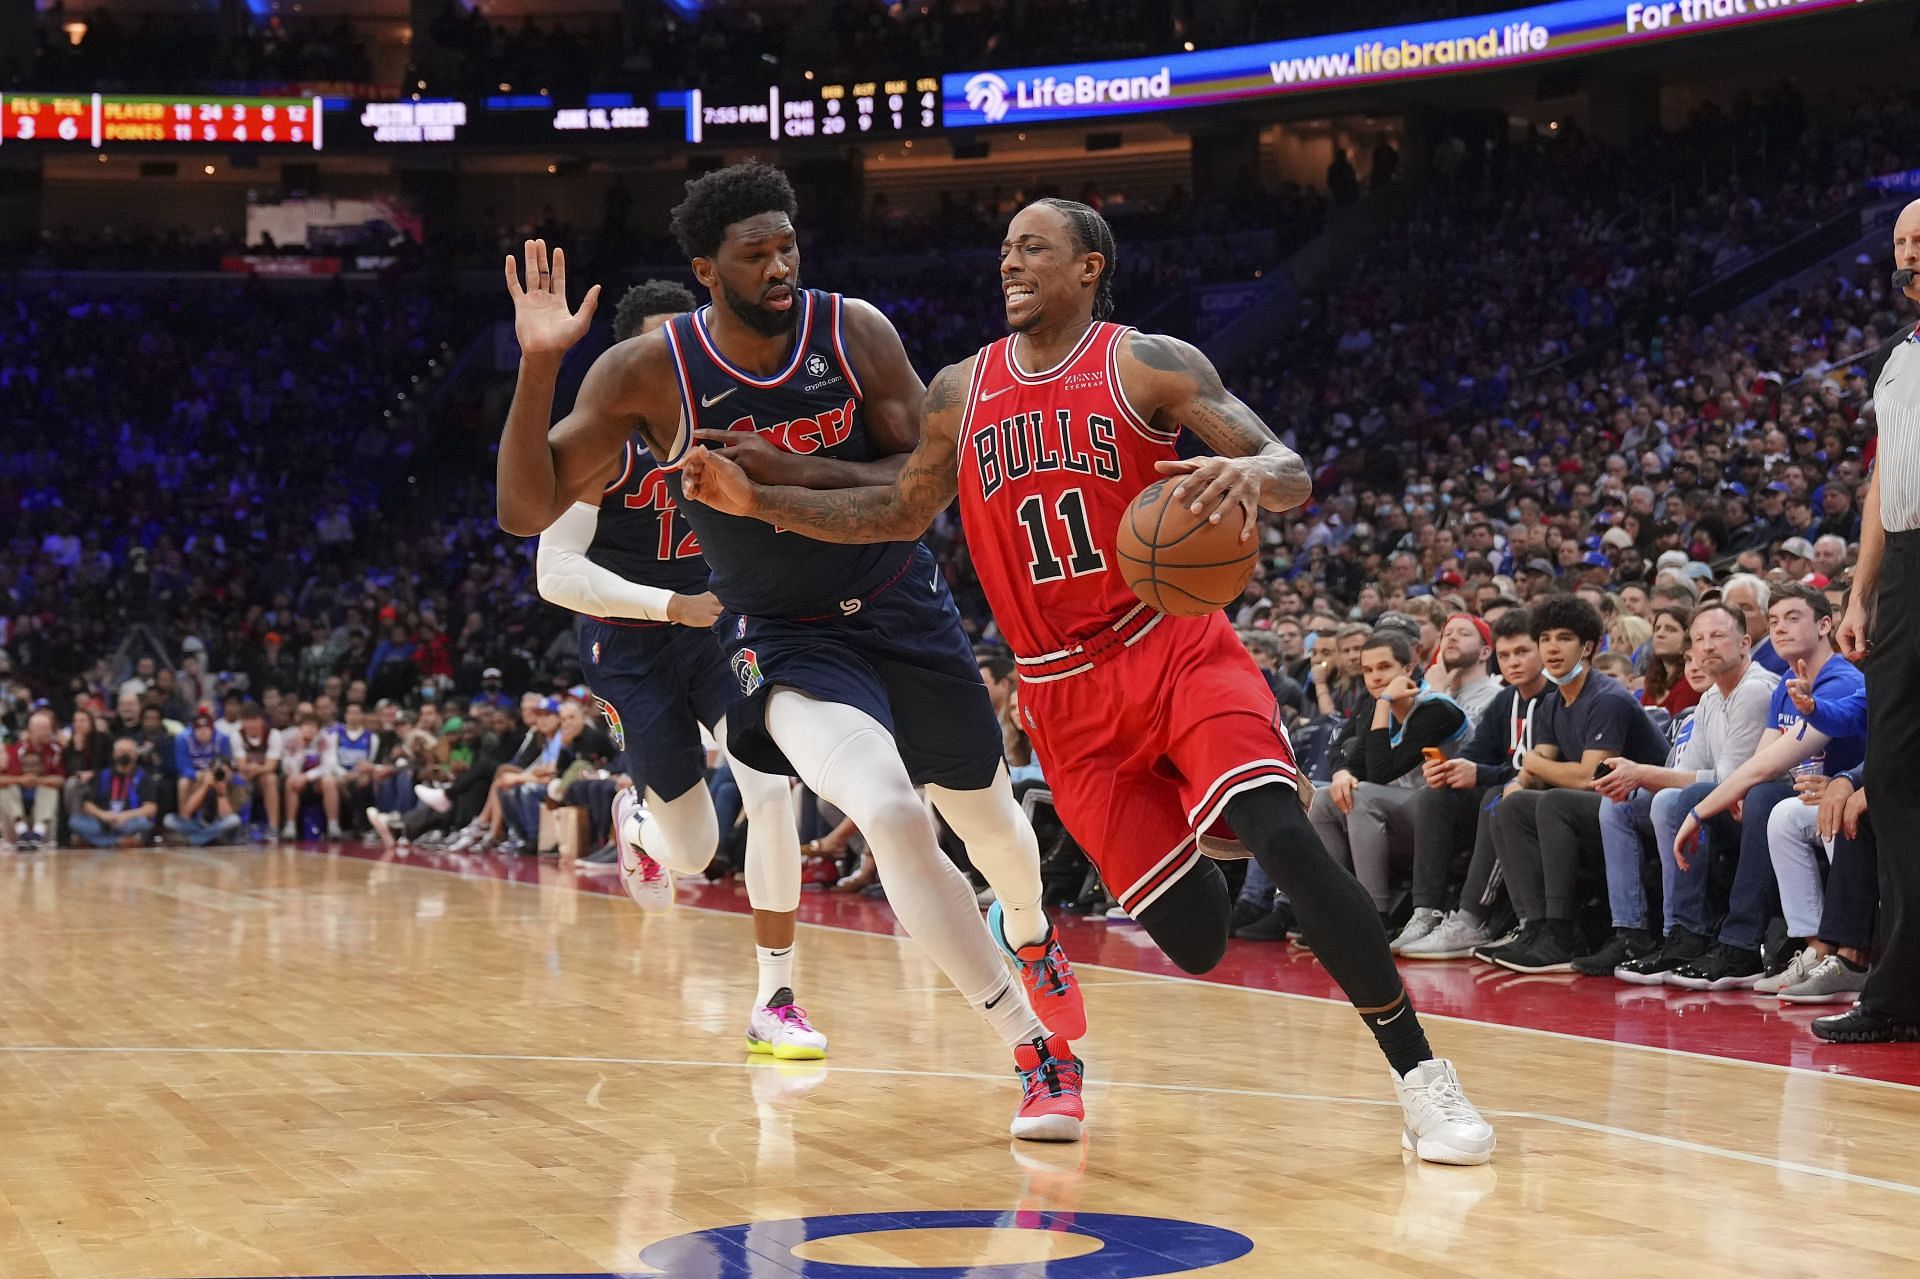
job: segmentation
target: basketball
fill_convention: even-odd
[[[1159,611],[1178,616],[1201,616],[1221,609],[1236,601],[1257,567],[1260,543],[1257,538],[1241,541],[1242,518],[1235,512],[1216,524],[1190,510],[1189,500],[1174,500],[1173,493],[1180,476],[1157,480],[1138,495],[1122,517],[1115,541],[1123,579],[1141,600]]]

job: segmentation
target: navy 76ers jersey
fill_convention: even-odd
[[[709,574],[697,536],[679,508],[674,490],[650,451],[639,440],[630,438],[624,450],[621,472],[604,490],[595,531],[586,556],[591,562],[637,584],[687,594],[706,592]]]
[[[680,510],[695,532],[712,574],[711,589],[729,609],[740,614],[797,619],[840,615],[843,602],[858,600],[899,575],[912,552],[913,542],[846,545],[821,541],[753,519],[731,516],[684,498],[678,466],[696,429],[757,432],[767,443],[791,453],[867,462],[879,457],[861,415],[861,388],[841,336],[842,297],[817,290],[802,291],[792,357],[785,368],[771,377],[757,377],[729,364],[705,327],[710,305],[673,319],[665,329],[681,393],[683,421],[672,459],[664,467]]]

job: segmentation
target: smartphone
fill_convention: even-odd
[[[1598,780],[1606,777],[1614,771],[1614,767],[1609,763],[1603,762],[1595,766],[1594,780]]]
[[[1428,762],[1436,762],[1443,761],[1446,757],[1444,753],[1440,748],[1433,746],[1428,746],[1421,749],[1422,759]]]

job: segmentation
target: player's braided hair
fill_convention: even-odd
[[[752,158],[742,163],[719,169],[687,182],[685,200],[671,211],[671,231],[689,259],[716,255],[728,226],[763,213],[783,212],[791,219],[797,217],[797,198],[786,175],[777,168]]]
[[[1104,261],[1093,304],[1093,318],[1100,321],[1110,318],[1114,311],[1114,278],[1117,265],[1117,246],[1111,227],[1098,211],[1081,202],[1051,197],[1036,202],[1052,207],[1066,218],[1077,253],[1100,253]]]
[[[659,314],[677,314],[694,310],[697,303],[691,291],[679,282],[655,278],[647,280],[628,289],[617,305],[613,320],[613,334],[616,341],[624,341],[638,334],[647,319]]]

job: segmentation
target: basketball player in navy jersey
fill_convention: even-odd
[[[1171,958],[1192,973],[1212,969],[1225,953],[1231,906],[1209,837],[1236,837],[1288,895],[1318,958],[1344,989],[1387,1057],[1403,1111],[1403,1145],[1428,1161],[1476,1165],[1491,1158],[1496,1134],[1465,1098],[1451,1064],[1435,1058],[1397,972],[1371,898],[1326,852],[1298,800],[1296,768],[1273,695],[1222,612],[1196,618],[1161,615],[1140,602],[1122,576],[1115,535],[1135,496],[1162,476],[1193,512],[1254,537],[1259,510],[1288,511],[1312,495],[1306,467],[1222,381],[1207,357],[1187,343],[1109,323],[1116,248],[1108,223],[1084,203],[1046,198],[1017,213],[1000,248],[1000,282],[1010,335],[934,377],[922,441],[892,486],[824,492],[768,486],[721,454],[697,448],[684,463],[684,488],[695,500],[831,540],[854,542],[916,536],[958,497],[976,575],[1022,669],[1020,709],[1062,817],[1128,911]],[[1183,426],[1222,456],[1182,461],[1173,447]]]
[[[1078,1140],[1082,1125],[1081,1066],[1067,1041],[1086,1026],[1079,988],[1041,908],[1037,842],[1010,789],[997,721],[944,579],[927,550],[911,540],[868,546],[841,546],[683,502],[713,575],[711,587],[726,609],[718,627],[743,695],[729,713],[728,748],[735,758],[770,773],[794,772],[851,818],[868,840],[899,921],[1013,1050],[1024,1087],[1012,1134],[1030,1140]],[[599,480],[609,458],[635,431],[650,445],[679,497],[678,466],[698,436],[763,481],[820,488],[888,483],[918,441],[924,391],[890,322],[870,305],[800,286],[795,195],[779,170],[751,161],[690,181],[672,226],[712,304],[607,352],[589,370],[573,411],[548,431],[557,359],[584,332],[598,293],[589,289],[578,314],[567,309],[563,256],[530,243],[525,286],[512,259],[506,265],[524,359],[499,454],[500,525],[511,533],[539,532]],[[943,852],[915,784],[922,784],[996,892],[996,908],[984,926],[968,883]],[[1020,980],[1010,978],[1001,955],[1013,957]]]
[[[739,694],[724,657],[708,631],[721,608],[707,588],[709,569],[646,444],[631,437],[614,457],[605,483],[573,503],[539,538],[537,581],[543,598],[575,612],[577,638],[586,678],[626,757],[626,771],[635,784],[616,793],[613,817],[624,885],[643,910],[662,911],[673,906],[672,871],[690,875],[704,870],[718,848],[719,826],[704,774],[703,723],[724,743],[724,712]],[[747,1032],[749,1050],[789,1061],[825,1056],[827,1039],[812,1026],[794,996],[795,916],[801,892],[800,851],[787,780],[730,761],[748,819],[746,879],[755,922],[758,986]],[[681,285],[655,279],[628,291],[616,310],[612,333],[617,343],[660,328],[674,313],[692,311],[695,298]]]

